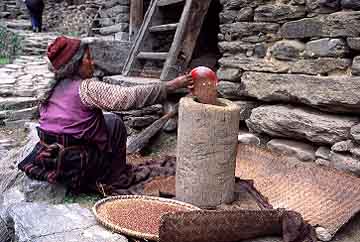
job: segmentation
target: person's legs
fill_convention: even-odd
[[[126,169],[126,151],[127,133],[126,128],[122,120],[118,115],[111,114],[104,115],[108,131],[108,138],[111,145],[112,150],[111,154],[109,154],[111,174],[109,178],[109,183],[117,183],[119,178],[122,176]]]
[[[38,13],[34,14],[33,15],[35,32],[41,32],[42,19],[42,15]]]
[[[40,14],[38,20],[39,18],[39,32],[42,32],[42,13]]]
[[[35,33],[36,29],[36,18],[33,14],[32,15],[30,11],[30,17],[31,21],[32,31],[34,31]]]

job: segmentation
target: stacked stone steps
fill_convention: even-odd
[[[109,36],[116,40],[129,41],[129,24],[130,0],[111,0],[102,3],[102,6],[94,20],[92,31],[93,35],[98,37]]]
[[[38,102],[38,98],[43,95],[53,77],[53,73],[48,70],[46,60],[40,56],[20,56],[12,64],[4,65],[0,68],[0,126],[13,127],[23,127],[26,122],[37,117],[38,112],[37,108]]]
[[[11,0],[3,0],[1,4],[0,5],[0,17],[3,18],[11,18],[24,19],[28,19],[29,17],[26,8],[25,4],[21,1]]]
[[[31,24],[29,20],[22,20],[16,19],[18,20],[9,20],[4,22],[4,25],[11,31],[19,35],[22,39],[21,48],[22,46],[22,52],[21,50],[22,55],[31,55],[29,56],[43,55],[45,54],[48,44],[56,38],[60,34],[56,33],[34,33],[31,31]]]

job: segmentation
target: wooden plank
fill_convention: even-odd
[[[178,25],[178,23],[172,23],[174,24],[170,24],[154,26],[150,27],[150,32],[159,32],[172,31],[177,29]]]
[[[184,2],[184,0],[159,0],[158,4],[157,4],[159,7],[166,6],[182,2]]]
[[[127,154],[132,154],[141,151],[149,142],[152,137],[161,130],[168,120],[177,115],[178,111],[178,106],[176,106],[174,111],[171,112],[166,114],[161,118],[145,129],[134,138],[133,139],[129,139],[127,143]]]
[[[140,52],[137,56],[137,58],[143,59],[156,60],[166,60],[168,56],[168,52]]]
[[[169,57],[166,62],[163,69],[160,79],[166,81],[174,78],[182,72],[184,72],[192,57],[192,54],[196,45],[197,39],[200,33],[203,22],[210,6],[211,0],[187,0],[185,4],[183,13],[176,33],[174,39],[173,43],[169,52]]]
[[[134,39],[140,28],[142,24],[143,20],[144,7],[143,0],[131,0],[130,5],[130,32],[129,30],[131,39]]]
[[[123,75],[127,76],[130,74],[131,70],[133,67],[137,68],[136,65],[136,57],[143,43],[142,43],[146,36],[148,32],[148,29],[150,26],[151,21],[157,9],[157,4],[158,0],[152,0],[147,11],[145,15],[143,24],[142,24],[138,34],[135,39],[132,47],[130,51],[122,72]]]

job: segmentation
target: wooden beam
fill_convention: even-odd
[[[160,32],[173,31],[177,29],[178,23],[172,23],[174,24],[169,24],[153,26],[149,28],[150,32]]]
[[[130,30],[129,32],[131,39],[134,39],[139,30],[141,26],[143,21],[144,7],[143,0],[131,0],[130,5]]]
[[[137,58],[143,59],[158,60],[166,60],[168,55],[168,52],[140,52],[137,56]]]
[[[169,52],[169,57],[166,61],[160,78],[163,81],[167,81],[172,79],[183,72],[184,72],[190,61],[191,61],[192,55],[196,45],[197,39],[200,33],[204,19],[208,11],[211,1],[212,0],[186,0],[184,8],[183,13],[174,38],[171,48]]]
[[[182,2],[184,2],[184,0],[159,0],[158,5],[159,7],[164,6],[166,6],[176,4]]]

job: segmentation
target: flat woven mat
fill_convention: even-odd
[[[160,218],[163,214],[174,212],[200,210],[200,209],[192,205],[174,200],[155,197],[135,195],[128,195],[126,196],[119,196],[109,197],[101,200],[96,203],[93,208],[93,212],[99,223],[113,231],[137,238],[157,241],[159,237]]]
[[[299,212],[312,226],[320,226],[326,229],[332,236],[360,210],[360,178],[351,175],[334,169],[320,166],[313,163],[294,163],[288,162],[286,156],[280,156],[264,149],[245,145],[239,145],[237,157],[236,176],[242,179],[247,179],[254,180],[254,186],[262,195],[268,198],[270,204],[275,208],[284,208]]]

